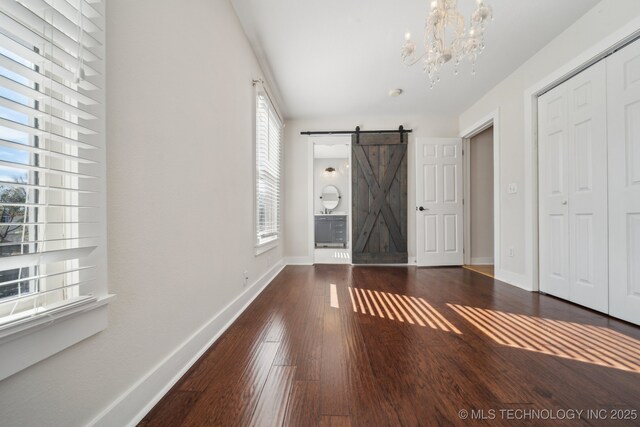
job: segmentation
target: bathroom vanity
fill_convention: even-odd
[[[327,246],[335,244],[339,244],[346,248],[347,242],[347,215],[339,214],[315,214],[315,246],[318,247]]]
[[[314,218],[315,228],[315,247],[328,247],[336,245],[346,248],[348,243],[348,232],[347,221],[348,215],[343,211],[333,211],[339,206],[341,198],[340,191],[333,185],[328,185],[323,188],[320,197],[323,209],[320,214],[315,214]]]

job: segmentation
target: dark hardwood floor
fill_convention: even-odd
[[[287,266],[238,319],[141,422],[140,426],[281,426],[424,426],[447,425],[640,425],[640,328],[550,297],[521,290],[463,268],[418,269],[413,267]]]

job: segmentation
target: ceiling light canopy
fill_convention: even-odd
[[[441,66],[450,61],[454,62],[454,74],[456,74],[459,63],[466,58],[472,63],[472,74],[475,74],[475,64],[477,57],[484,48],[484,34],[486,22],[492,19],[492,8],[481,0],[476,0],[477,4],[467,27],[464,17],[457,9],[457,0],[432,0],[429,14],[426,20],[424,42],[425,52],[419,56],[416,55],[416,44],[412,41],[409,31],[405,35],[405,42],[401,50],[402,61],[408,66],[414,65],[423,59],[424,70],[428,75],[431,88],[439,81],[439,73]]]

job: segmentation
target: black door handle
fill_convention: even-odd
[[[427,209],[422,206],[421,205],[418,209],[420,211],[422,211],[429,210]]]

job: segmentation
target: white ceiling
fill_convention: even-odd
[[[279,95],[281,109],[287,118],[311,118],[350,115],[458,114],[462,112],[596,4],[598,0],[484,0],[493,7],[494,21],[489,23],[486,34],[486,49],[478,60],[476,76],[471,76],[469,65],[461,66],[459,76],[454,76],[449,63],[444,67],[439,84],[432,90],[420,64],[407,68],[400,61],[400,49],[405,31],[410,31],[416,41],[422,40],[424,20],[430,1],[421,0],[231,0],[267,78],[273,82]],[[459,0],[459,9],[469,17],[475,4],[475,0]],[[403,88],[404,94],[391,99],[387,93],[394,88]]]

